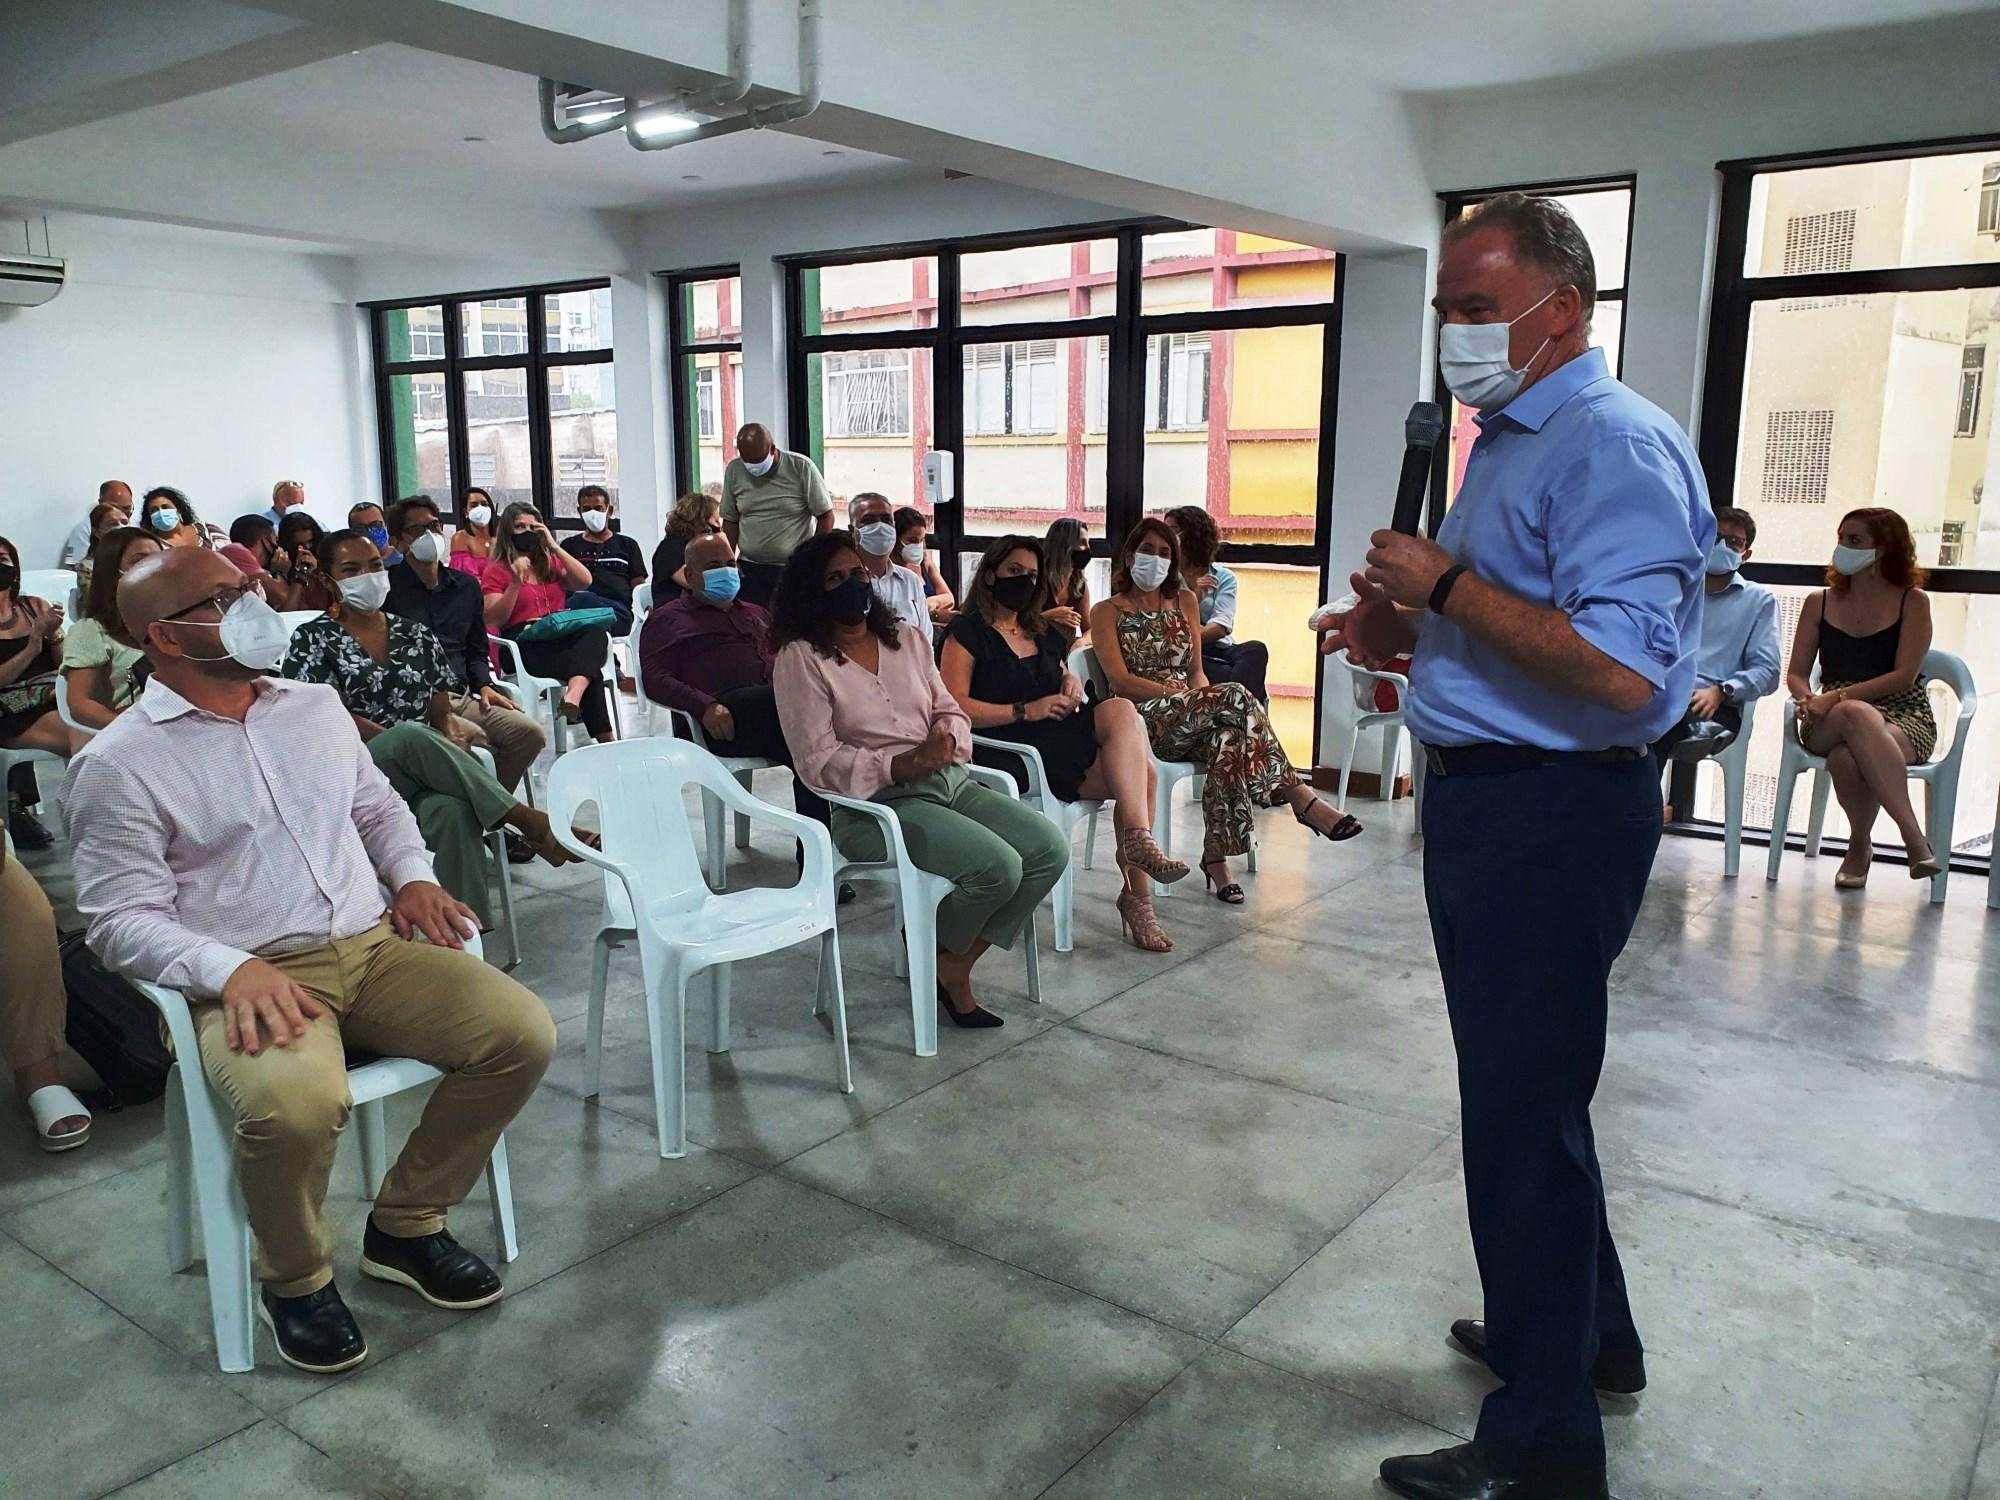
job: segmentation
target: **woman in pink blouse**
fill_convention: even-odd
[[[990,946],[1008,948],[1067,866],[1070,851],[1064,835],[1039,813],[973,780],[965,769],[971,753],[970,720],[939,677],[926,634],[900,623],[874,592],[850,533],[836,529],[811,538],[791,555],[773,601],[776,705],[797,775],[816,790],[881,803],[893,810],[917,867],[951,881],[954,890],[937,908],[939,1007],[959,1027],[998,1027],[1004,1021],[978,1004],[971,983],[972,967]],[[851,859],[879,859],[885,854],[880,828],[868,818],[836,805],[830,825],[835,844]]]
[[[588,568],[558,546],[538,510],[524,502],[506,508],[493,541],[492,554],[480,574],[487,628],[514,640],[527,672],[565,683],[560,710],[571,723],[580,719],[594,739],[604,743],[614,738],[603,672],[610,648],[610,634],[601,626],[587,626],[554,639],[520,640],[519,631],[534,621],[569,608],[569,594],[587,592],[591,581]],[[599,602],[594,595],[577,601],[578,609]]]

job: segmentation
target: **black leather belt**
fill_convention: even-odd
[[[1590,751],[1572,751],[1494,743],[1480,743],[1460,746],[1424,746],[1423,750],[1427,773],[1435,775],[1488,775],[1559,764],[1619,764],[1643,759],[1649,752],[1643,748],[1621,747]]]

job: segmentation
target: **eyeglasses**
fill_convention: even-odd
[[[205,606],[212,606],[225,615],[229,608],[246,595],[254,591],[254,585],[247,580],[242,584],[221,590],[172,613],[161,615],[158,620],[165,622],[175,621]]]

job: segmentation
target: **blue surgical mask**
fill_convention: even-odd
[[[1711,575],[1727,575],[1736,572],[1741,562],[1741,556],[1725,541],[1718,539],[1712,544],[1707,557],[1705,571]]]
[[[1836,545],[1833,551],[1832,564],[1836,571],[1845,576],[1852,576],[1875,564],[1879,555],[1878,549]]]
[[[740,589],[740,571],[734,566],[705,568],[701,574],[701,593],[705,598],[720,603],[728,602],[736,598]]]
[[[181,517],[177,508],[163,506],[149,512],[149,521],[156,531],[167,533],[176,529],[181,523]]]
[[[377,524],[365,528],[365,533],[379,550],[388,548],[388,535],[385,524]]]

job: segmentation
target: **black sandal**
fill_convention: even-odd
[[[1352,814],[1343,812],[1331,828],[1322,828],[1312,822],[1303,811],[1295,811],[1295,820],[1319,836],[1336,842],[1348,840],[1364,831],[1363,826]],[[1328,805],[1321,799],[1314,798],[1311,805]]]
[[[1230,881],[1217,888],[1214,876],[1209,872],[1209,865],[1221,864],[1227,872],[1226,857],[1212,860],[1204,860],[1201,865],[1205,884],[1213,898],[1225,904],[1239,906],[1245,903],[1247,897],[1240,883]]]

